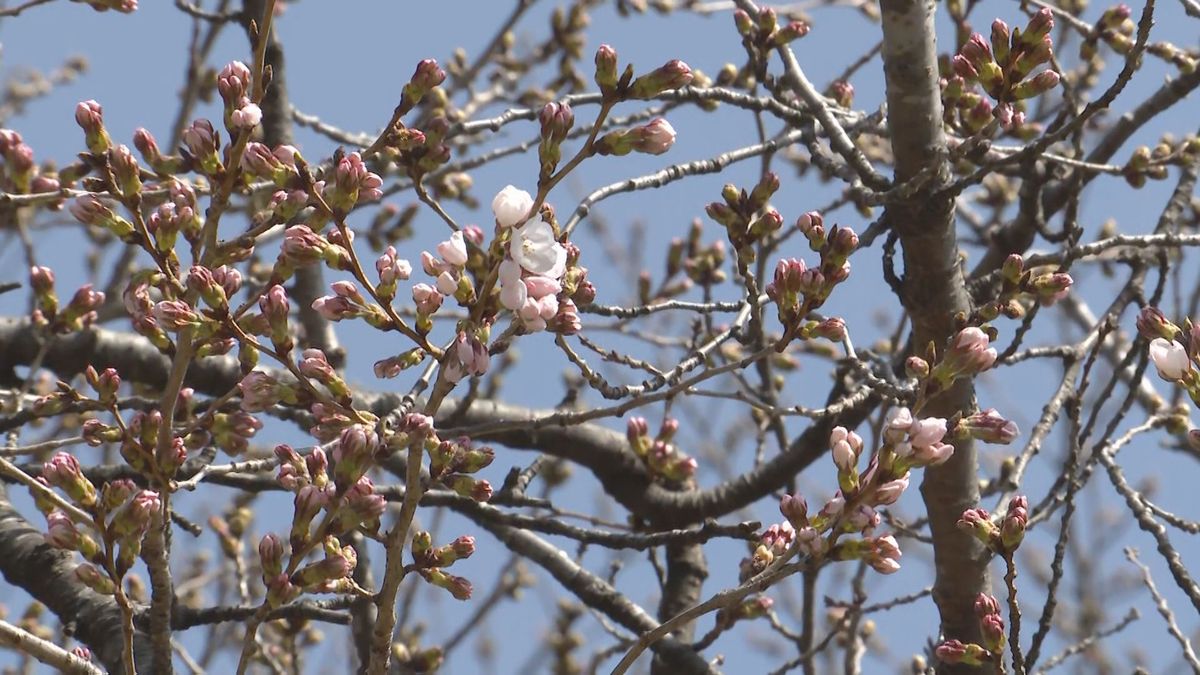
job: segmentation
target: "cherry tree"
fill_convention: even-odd
[[[1200,44],[1174,45],[1151,30],[1155,22],[1200,20],[1196,2],[1088,7],[1083,2],[929,3],[900,0],[770,6],[745,0],[568,0],[543,13],[535,0],[514,0],[484,47],[422,56],[373,131],[352,131],[288,98],[288,20],[312,3],[175,1],[194,29],[170,134],[113,131],[100,96],[74,106],[76,156],[41,158],[21,134],[25,104],[82,75],[78,61],[6,89],[0,133],[0,224],[8,243],[0,337],[0,476],[0,565],[10,609],[28,609],[0,629],[14,661],[76,673],[323,672],[322,658],[361,672],[722,672],[1044,672],[1070,659],[1084,672],[1113,672],[1155,663],[1200,672],[1187,630],[1200,593],[1176,540],[1199,532],[1185,495],[1157,494],[1130,451],[1200,458],[1189,410],[1200,402],[1200,299],[1194,272],[1200,139],[1169,124],[1200,80]],[[708,19],[739,56],[711,74],[689,65],[704,47],[678,39],[676,57],[654,68],[629,63],[588,17],[615,8],[622,21]],[[833,54],[804,50],[834,4],[856,7],[862,29]],[[1086,203],[1103,189],[1137,201],[1142,223],[1098,218]],[[1155,607],[1160,625],[1137,628],[1153,654],[1129,654],[1118,640],[1138,615],[1136,601]],[[684,157],[687,115],[697,115],[726,149]],[[82,271],[46,263],[55,238],[68,238],[94,262]],[[637,203],[669,190],[674,221],[642,227]],[[542,630],[490,657],[485,631],[507,636],[536,614]],[[96,12],[143,13],[136,0],[74,0],[79,22]],[[1124,538],[1154,548],[1156,559],[1108,560],[1102,552]],[[881,72],[883,106],[857,108],[854,84]],[[6,21],[33,21],[51,0],[32,0],[0,10]],[[213,47],[223,32],[238,35],[242,58],[216,62]],[[812,58],[838,62],[841,73],[822,87],[809,78]],[[505,186],[484,195],[475,180],[499,165]],[[558,598],[550,617],[529,587]],[[458,646],[476,636],[476,662]],[[885,635],[885,615],[907,629]],[[623,178],[597,182],[598,166]]]

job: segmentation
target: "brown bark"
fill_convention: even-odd
[[[934,196],[947,179],[948,171],[936,58],[936,38],[933,27],[935,3],[924,0],[880,0],[884,39],[882,54],[887,87],[888,119],[895,158],[897,184],[920,176],[929,180],[911,198],[887,204],[885,218],[898,236],[903,250],[904,270],[902,301],[913,322],[914,346],[921,351],[930,341],[942,347],[955,330],[955,315],[971,309],[959,264],[953,200]],[[921,491],[927,507],[934,546],[936,576],[933,594],[941,615],[941,631],[944,637],[976,642],[980,630],[972,607],[976,594],[989,588],[986,552],[973,537],[956,529],[956,523],[962,511],[978,503],[977,456],[972,442],[957,443],[954,455],[946,464],[925,470]],[[954,387],[929,402],[921,415],[948,418],[972,407],[974,394],[972,382],[961,379]],[[942,667],[941,673],[961,672],[959,668]]]

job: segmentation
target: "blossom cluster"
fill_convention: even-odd
[[[672,442],[679,428],[679,421],[673,418],[664,419],[657,434],[651,438],[647,420],[642,417],[632,417],[627,423],[626,435],[630,446],[636,456],[641,459],[651,476],[670,484],[684,483],[693,477],[698,466],[696,459],[685,454]]]
[[[1057,86],[1061,77],[1056,71],[1048,69],[1032,74],[1037,67],[1051,62],[1053,55],[1053,41],[1050,34],[1055,24],[1050,8],[1043,8],[1031,17],[1024,31],[1018,28],[1010,30],[1004,21],[997,19],[992,23],[990,40],[977,33],[972,33],[951,61],[953,73],[942,79],[942,96],[945,103],[947,123],[960,126],[969,134],[978,133],[995,121],[1005,130],[1020,134],[1027,132],[1023,100],[1041,95]],[[995,106],[975,90],[980,87],[985,95],[996,102]]]
[[[848,227],[834,226],[826,233],[822,216],[814,211],[801,215],[794,227],[808,240],[810,249],[820,254],[819,266],[810,267],[800,258],[781,259],[776,266],[773,279],[766,289],[766,293],[777,306],[778,317],[786,331],[777,348],[782,350],[792,338],[811,338],[820,337],[840,342],[845,336],[845,322],[837,317],[820,320],[810,319],[810,314],[825,303],[835,287],[849,277],[851,267],[848,258],[858,245],[858,236]]]
[[[47,519],[46,542],[56,548],[79,553],[84,560],[75,570],[76,577],[95,592],[106,595],[116,595],[123,579],[140,555],[144,539],[152,526],[161,526],[163,516],[160,495],[156,491],[138,488],[129,478],[110,481],[99,489],[85,476],[77,459],[68,453],[59,452],[43,465],[41,475],[37,479],[42,491],[34,490],[34,502]],[[61,496],[53,490],[61,491],[66,497]]]

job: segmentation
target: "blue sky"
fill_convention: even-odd
[[[53,69],[71,54],[87,55],[91,69],[79,80],[29,104],[25,116],[9,121],[42,158],[67,162],[82,146],[82,135],[73,122],[74,104],[89,97],[101,101],[112,137],[128,144],[134,129],[143,125],[162,138],[169,132],[181,83],[190,22],[169,3],[146,0],[136,15],[96,14],[79,4],[57,1],[0,23],[3,77],[14,77],[24,68]],[[372,132],[385,122],[415,63],[426,56],[445,61],[458,45],[474,56],[508,12],[509,2],[404,3],[369,0],[336,3],[310,0],[292,5],[277,26],[287,48],[290,95],[296,107],[347,130]],[[604,260],[602,245],[625,247],[634,226],[642,233],[636,263],[658,270],[670,237],[681,235],[726,182],[753,185],[761,163],[750,159],[717,176],[699,177],[658,190],[614,197],[580,227],[578,240],[603,303],[623,303],[632,299],[628,270]],[[676,57],[712,75],[727,61],[739,62],[741,47],[728,15],[618,18],[610,3],[593,11],[585,54],[606,41],[641,72]],[[587,192],[616,180],[707,157],[754,141],[754,127],[748,114],[724,107],[713,114],[686,108],[669,114],[680,142],[663,157],[596,158],[550,196],[560,213],[568,213]],[[811,79],[820,87],[877,40],[878,29],[850,7],[820,9],[811,35],[796,43],[797,56]],[[491,638],[497,673],[523,673],[530,645],[550,627],[559,590],[553,580],[543,575],[519,604],[508,604],[481,635]],[[899,314],[881,278],[876,249],[854,257],[854,274],[827,307],[844,315],[858,344],[868,344],[890,332]],[[1151,229],[1173,180],[1132,194],[1120,178],[1100,177],[1089,188],[1081,217],[1091,236],[1108,216],[1135,232]],[[1034,362],[982,381],[980,403],[1011,415],[1027,433],[1057,377],[1057,366]],[[515,403],[544,407],[557,403],[567,362],[555,353],[546,334],[517,343],[522,360],[505,384],[505,398]],[[867,672],[895,672],[935,634],[937,621],[930,600],[875,618],[886,649],[868,661]],[[1188,513],[1182,460],[1150,439],[1125,450],[1135,480],[1157,475],[1164,505]],[[404,381],[376,382],[370,363],[402,349],[366,327],[342,325],[338,331],[351,350],[348,376],[357,383],[376,389],[402,389]],[[1122,617],[1131,602],[1143,610],[1143,619],[1115,642],[1122,647],[1169,655],[1175,650],[1144,593],[1120,598],[1105,608],[1107,625]],[[789,657],[764,651],[753,638],[766,636],[765,623],[735,628],[708,653],[725,653],[728,672],[764,672]],[[445,541],[469,531],[479,534],[480,551],[455,572],[469,576],[483,593],[509,556],[502,545],[454,516],[443,518],[439,531]],[[38,260],[58,270],[61,289],[78,280],[86,244],[56,228],[41,231]],[[486,204],[506,182],[530,189],[536,179],[536,158],[532,154],[510,158],[474,173],[474,195]],[[1100,556],[1100,567],[1129,571],[1119,546],[1138,545],[1190,631],[1196,622],[1152,552],[1152,539],[1124,530]],[[789,224],[801,213],[827,203],[836,193],[828,186],[800,179],[779,163],[783,185],[774,202]],[[868,575],[873,599],[886,599],[926,585],[932,580],[926,552],[910,544],[903,571],[891,578]],[[447,636],[472,609],[435,593],[420,593],[418,606],[432,636]],[[625,514],[596,491],[590,478],[578,475],[555,499],[564,506],[622,520]],[[617,578],[618,587],[651,610],[658,594],[644,556],[621,554],[626,566]],[[728,449],[685,419],[683,440],[698,452],[725,453],[729,471],[747,469],[752,460],[745,440]],[[735,584],[741,545],[726,542],[711,545],[707,594]],[[1179,135],[1195,128],[1193,100],[1164,115],[1113,160],[1123,162],[1136,143],[1153,143],[1165,128]],[[818,403],[829,381],[821,364],[806,364],[786,393],[800,403]],[[441,222],[423,210],[403,254],[412,260],[446,234]],[[855,76],[856,105],[873,111],[883,99],[877,58]],[[1177,3],[1161,3],[1154,38],[1189,43]],[[1160,83],[1164,70],[1153,59],[1114,107],[1119,113]],[[0,234],[0,281],[24,280],[22,254],[14,241]],[[515,30],[523,43],[543,39],[553,2],[540,2]],[[332,626],[309,667],[346,663],[342,629]],[[833,468],[820,461],[799,479],[811,502],[831,491]],[[217,67],[234,58],[249,60],[244,34],[228,29],[209,64]],[[257,502],[258,531],[280,527],[278,518],[290,515],[287,503],[279,496]],[[1083,296],[1100,301],[1113,286],[1093,269],[1081,269],[1078,278]],[[1087,493],[1099,516],[1121,507],[1103,476]],[[328,155],[334,144],[306,130],[297,129],[297,143],[310,159]],[[976,10],[976,17],[1002,16],[1012,24],[1022,23],[1016,3],[986,2]],[[488,476],[497,485],[510,466],[531,461],[530,453],[501,451]],[[470,640],[448,662],[444,673],[477,673]],[[595,621],[586,616],[579,624],[589,641],[581,656],[612,642]],[[823,594],[847,599],[846,568],[824,574]],[[1053,461],[1028,475],[1029,493],[1040,496],[1053,479]],[[739,412],[731,406],[701,402],[688,413],[711,420]],[[592,548],[582,560],[593,572],[607,573],[611,552]],[[534,123],[506,126],[498,143],[533,137]],[[914,489],[901,502],[897,512],[911,521],[922,512]],[[193,516],[207,515],[207,500],[200,493],[178,500]],[[765,501],[735,518],[778,519],[774,506]],[[1054,340],[1064,325],[1047,316],[1033,340]],[[784,608],[800,594],[798,579],[772,593]],[[861,230],[867,222],[850,209],[826,217]],[[624,349],[646,349],[634,341],[597,333],[596,340]],[[453,203],[449,211],[463,223],[489,218]],[[1024,599],[1041,599],[1033,572],[1022,575]],[[982,461],[991,470],[1012,450],[987,448]],[[298,440],[295,434],[268,427],[258,441]],[[12,295],[0,296],[0,310],[7,314],[23,311]],[[721,472],[709,466],[699,477],[706,487],[721,480]],[[1155,671],[1168,672],[1177,662],[1157,656],[1149,661]],[[19,608],[19,595],[4,587],[0,600]],[[1062,439],[1050,440],[1045,454],[1058,458]],[[595,109],[579,108],[576,120],[589,120]],[[193,629],[184,642],[194,648],[201,631]],[[198,113],[216,119],[220,113],[209,105]],[[1093,508],[1076,525],[1091,528]],[[721,235],[709,222],[705,241]],[[401,207],[413,201],[410,193],[395,200]],[[1185,555],[1200,555],[1193,544],[1184,547]],[[803,430],[802,422],[791,421],[790,432]],[[700,621],[701,634],[712,624],[710,618]],[[656,424],[660,410],[644,412]],[[555,541],[573,553],[571,541]],[[1010,336],[1013,323],[999,325]]]

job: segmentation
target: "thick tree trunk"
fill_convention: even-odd
[[[899,236],[904,260],[903,302],[913,322],[914,346],[920,351],[931,341],[942,347],[955,329],[955,315],[970,309],[958,258],[953,201],[933,196],[945,182],[948,171],[936,58],[933,2],[928,0],[880,0],[884,39],[882,54],[887,87],[888,119],[895,159],[897,184],[921,175],[932,177],[911,198],[886,205],[885,220]],[[961,511],[978,503],[977,457],[973,443],[957,443],[954,455],[946,464],[926,470],[921,491],[927,506],[934,543],[936,574],[933,594],[941,615],[941,631],[945,637],[976,642],[980,631],[973,609],[974,596],[989,588],[987,561],[982,545],[955,527]],[[957,411],[970,409],[973,403],[973,385],[965,379],[934,400],[921,412],[923,416],[950,417]],[[944,667],[940,672],[960,672]]]

